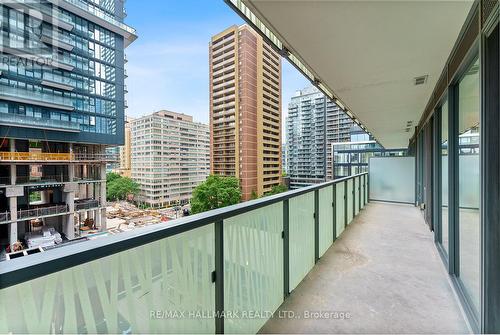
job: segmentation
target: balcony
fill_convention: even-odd
[[[135,29],[114,18],[114,17],[100,9],[100,8],[90,3],[80,0],[48,0],[52,3],[57,6],[65,9],[75,14],[93,22],[95,22],[116,33],[122,35],[125,39],[125,48],[138,37]]]
[[[438,255],[434,248],[432,234],[426,229],[418,209],[409,205],[374,203],[367,204],[367,174],[350,177],[179,219],[168,224],[151,226],[110,237],[58,248],[30,256],[30,261],[16,259],[5,262],[0,270],[0,310],[5,331],[39,333],[59,329],[63,332],[120,333],[209,332],[245,333],[266,332],[325,332],[360,333],[381,331],[427,333],[435,332],[452,333],[466,332],[467,328]],[[303,316],[306,311],[343,312],[344,318],[325,317],[295,318],[289,312]],[[40,321],[24,315],[36,315],[43,310],[48,316]],[[52,290],[31,290],[52,285]],[[54,289],[58,281],[65,289]],[[62,302],[49,305],[46,301]]]
[[[69,36],[64,35],[55,31],[50,30],[46,29],[48,30],[43,30],[42,33],[41,39],[43,43],[49,44],[55,47],[63,49],[67,51],[72,51],[75,45],[75,43],[71,37]]]
[[[468,329],[435,246],[432,233],[426,228],[425,223],[418,209],[410,205],[382,203],[373,202],[367,205],[322,257],[315,267],[274,314],[292,313],[296,315],[303,315],[305,311],[323,311],[348,312],[350,317],[326,318],[311,317],[307,320],[290,318],[273,318],[260,329],[260,333],[378,333],[468,333]]]
[[[80,124],[75,122],[59,120],[50,119],[46,118],[37,118],[29,116],[23,115],[19,115],[8,113],[0,113],[0,124],[5,125],[19,126],[27,128],[32,128],[53,130],[57,130],[67,132],[80,132],[79,128]]]
[[[17,102],[24,103],[46,107],[70,111],[74,111],[73,101],[72,99],[54,95],[54,94],[43,93],[38,91],[31,91],[20,88],[0,85],[0,99]]]
[[[74,89],[77,85],[77,81],[71,78],[70,78],[55,74],[51,72],[44,71],[42,77],[42,81],[41,83],[46,86],[49,86],[54,87],[59,89],[63,89],[69,91],[73,91]]]
[[[13,1],[6,1],[1,3],[12,8],[16,9],[20,9],[24,12],[38,19],[41,12],[42,16],[42,19],[46,22],[50,24],[64,29],[70,31],[75,27],[69,15],[63,13],[59,10],[55,8],[49,9],[45,6],[40,6],[38,2],[27,0],[15,0]]]

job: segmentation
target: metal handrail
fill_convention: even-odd
[[[23,210],[19,210],[17,211],[17,215],[18,219],[36,218],[45,216],[65,213],[69,211],[69,206],[67,205],[57,205],[55,206],[45,207]]]
[[[54,161],[65,160],[71,160],[71,153],[52,153],[30,152],[0,152],[0,160],[18,160],[22,161],[29,160],[50,160]]]
[[[5,222],[10,221],[10,212],[6,211],[7,212],[0,213],[0,222]]]
[[[84,201],[77,203],[75,203],[75,210],[89,209],[99,207],[99,201],[97,200],[86,200],[88,201]]]
[[[270,196],[185,217],[170,221],[170,225],[153,225],[111,236],[106,238],[86,241],[77,245],[69,245],[62,248],[56,248],[44,253],[32,255],[29,264],[19,259],[15,259],[5,263],[0,269],[0,289],[4,288],[88,262],[150,243],[172,236],[217,222],[221,223],[225,219],[270,205],[294,198],[304,194],[312,192],[368,174],[366,172],[318,184]]]
[[[61,175],[44,175],[39,177],[25,176],[17,176],[16,179],[16,183],[19,184],[40,183],[62,182],[67,182],[69,181],[69,177]]]

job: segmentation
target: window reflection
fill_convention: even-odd
[[[458,86],[458,131],[458,146],[459,154],[458,158],[459,170],[459,192],[458,196],[459,204],[459,259],[460,263],[459,276],[470,298],[477,316],[479,313],[480,307],[480,213],[479,209],[480,197],[480,148],[479,144],[480,128],[479,69],[479,62],[477,59],[472,66],[468,69]]]
[[[444,249],[448,254],[449,236],[448,211],[448,101],[446,100],[441,109],[441,242]]]

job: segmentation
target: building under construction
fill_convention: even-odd
[[[3,246],[10,245],[19,240],[25,239],[26,246],[30,244],[29,238],[41,237],[43,227],[50,227],[61,233],[65,239],[72,239],[79,236],[87,230],[105,230],[106,184],[106,163],[117,160],[117,157],[106,154],[103,146],[13,139],[4,139],[0,149],[0,209],[0,228]],[[53,244],[49,237],[48,244]]]
[[[123,145],[124,141],[125,78],[126,78],[124,49],[137,38],[135,30],[122,22],[125,16],[123,1],[113,0],[96,4],[90,1],[1,1],[0,21],[9,22],[0,41],[0,55],[3,60],[0,67],[0,254],[9,244],[12,249],[49,245],[77,237],[83,231],[105,229],[106,163],[118,162],[118,156],[106,154],[105,147]],[[32,33],[33,27],[39,28],[40,32]]]

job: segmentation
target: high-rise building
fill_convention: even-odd
[[[241,26],[233,26],[212,37],[209,48],[210,65],[210,111],[211,173],[226,176],[239,177],[243,200],[271,191],[272,187],[281,184],[281,57],[248,25]]]
[[[368,172],[369,164],[370,157],[385,157],[404,156],[408,153],[406,148],[395,148],[387,149],[383,147],[378,143],[368,134],[355,123],[351,128],[349,141],[332,143],[330,148],[335,178],[341,178],[362,173]]]
[[[117,165],[113,170],[113,172],[117,173],[125,177],[131,177],[131,133],[130,124],[134,119],[126,115],[125,121],[124,140],[124,145],[118,147],[119,161]]]
[[[331,143],[342,142],[350,140],[350,128],[354,123],[339,107],[316,88],[312,86],[299,91],[292,97],[288,107],[288,115],[286,123],[287,174],[290,178],[290,188],[298,188],[333,179],[331,152]]]
[[[206,179],[209,173],[210,164],[209,145],[209,128],[206,124],[194,122],[192,116],[163,110],[134,120],[130,122],[131,134],[131,176],[140,185],[140,192],[137,198],[138,201],[152,207],[160,207],[185,203],[189,202],[194,188]]]
[[[124,48],[137,38],[135,30],[123,23],[125,12],[122,0],[99,1],[81,0],[48,1],[2,1],[0,5],[0,20],[3,24],[0,39],[0,134],[1,138],[0,149],[0,245],[11,244],[23,238],[35,240],[39,234],[53,228],[62,234],[62,239],[71,239],[85,231],[95,231],[106,227],[106,187],[105,178],[106,164],[118,158],[106,154],[105,147],[123,144],[125,63]]]

